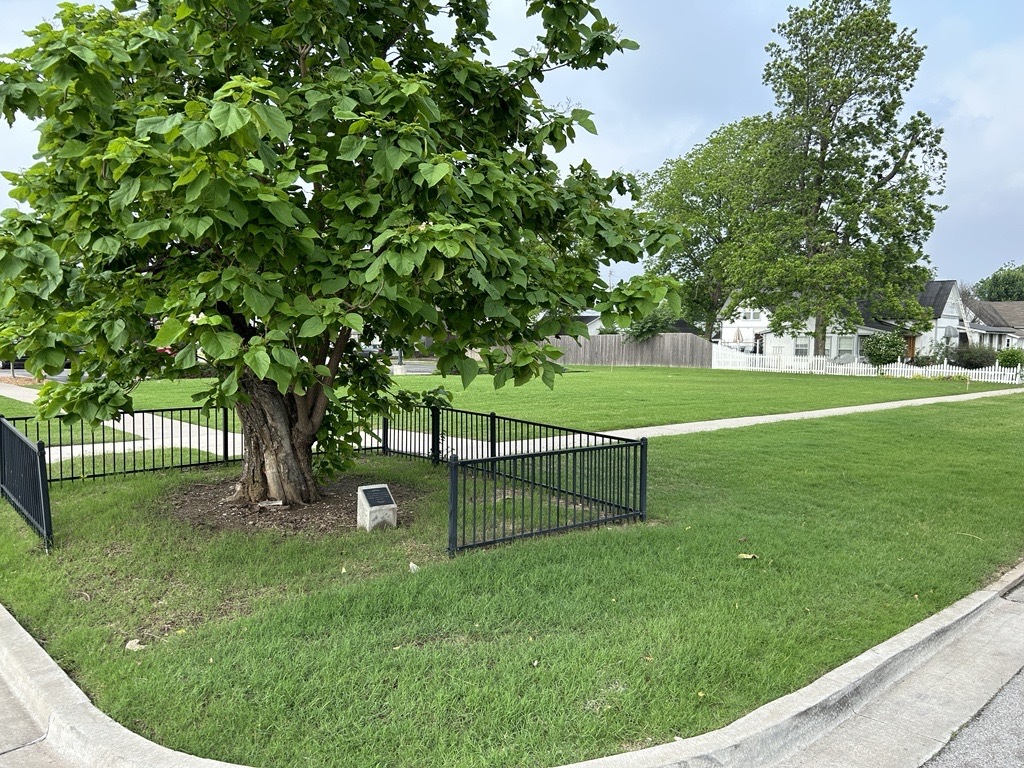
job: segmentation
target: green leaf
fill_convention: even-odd
[[[295,371],[299,365],[299,358],[295,351],[288,347],[274,346],[271,352],[273,360],[290,371]]]
[[[242,290],[243,300],[247,304],[257,318],[267,318],[273,308],[275,301],[274,297],[261,292],[254,287],[246,286]]]
[[[256,375],[261,380],[266,378],[271,365],[271,359],[264,346],[257,346],[249,349],[243,356],[243,361]]]
[[[93,64],[98,62],[98,56],[93,50],[81,45],[68,46],[68,51],[87,64]]]
[[[233,103],[222,101],[218,101],[213,104],[210,110],[210,119],[224,138],[230,136],[250,122],[251,116],[249,112],[240,108]]]
[[[232,331],[218,331],[210,329],[203,332],[200,338],[200,344],[208,360],[216,361],[229,360],[237,356],[241,349],[242,337]]]
[[[402,167],[406,161],[411,157],[411,153],[399,147],[394,146],[390,146],[385,149],[385,156],[387,164],[392,170],[396,170]]]
[[[170,225],[170,219],[158,219],[156,220],[144,220],[138,221],[128,226],[125,231],[127,237],[138,240],[142,239],[155,232],[160,231],[166,231]]]
[[[122,210],[132,203],[136,198],[140,190],[141,182],[140,178],[132,178],[125,181],[122,177],[122,181],[116,191],[110,195],[109,202],[112,210],[116,211]]]
[[[184,335],[188,328],[188,326],[182,323],[174,317],[164,320],[154,338],[150,343],[150,346],[159,348],[172,346],[176,342]]]
[[[208,122],[202,121],[191,121],[182,125],[181,130],[182,137],[191,145],[193,149],[200,149],[208,145],[216,139],[218,134],[216,128]]]
[[[504,301],[488,297],[484,303],[484,315],[490,318],[501,318],[506,316],[508,312]]]
[[[420,163],[418,167],[421,174],[427,182],[428,186],[432,187],[435,186],[452,172],[452,166],[445,162],[436,164],[426,163]]]
[[[278,221],[286,226],[293,226],[298,223],[293,214],[295,207],[290,203],[280,200],[276,200],[267,204],[267,209]]]
[[[456,359],[455,364],[460,373],[462,383],[464,388],[469,386],[479,373],[479,363],[475,359],[467,358]]]
[[[136,138],[143,138],[153,133],[163,135],[174,129],[183,121],[184,116],[181,112],[166,116],[159,116],[139,119],[136,123]]]
[[[297,335],[301,338],[308,338],[322,335],[326,329],[326,325],[320,317],[310,317],[305,320],[299,330]]]
[[[353,161],[358,158],[368,143],[368,139],[352,136],[347,136],[341,141],[337,157],[340,161]]]
[[[364,319],[360,315],[353,313],[347,313],[344,321],[346,326],[352,329],[357,333],[362,334],[364,327]]]
[[[285,141],[289,136],[292,129],[292,125],[285,117],[282,111],[277,106],[255,103],[250,108],[252,111],[266,127],[269,134],[272,138],[278,141]]]

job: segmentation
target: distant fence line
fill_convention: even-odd
[[[938,378],[963,377],[973,381],[988,383],[1021,384],[1021,369],[996,366],[977,369],[968,369],[947,364],[927,366],[916,366],[903,363],[894,363],[882,366],[874,366],[864,362],[841,363],[827,357],[798,357],[793,355],[745,353],[715,344],[713,351],[711,368],[717,369],[829,375],[862,376],[866,377],[879,376],[897,378]]]
[[[562,350],[564,354],[558,361],[564,365],[623,366],[659,366],[709,368],[712,364],[712,345],[705,339],[689,333],[665,333],[641,342],[631,342],[622,334],[603,334],[577,340],[570,338],[549,338],[548,342]]]

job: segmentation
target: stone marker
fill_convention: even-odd
[[[387,484],[360,486],[357,492],[357,528],[369,531],[379,526],[386,525],[392,527],[397,527],[397,506]]]

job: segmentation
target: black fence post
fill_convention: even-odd
[[[497,455],[497,417],[496,413],[492,411],[489,415],[489,457],[494,459]]]
[[[441,441],[440,420],[440,409],[436,406],[430,406],[431,421],[430,432],[431,443],[430,454],[432,463],[436,465],[440,463],[441,459],[441,450],[440,445]]]
[[[230,460],[230,443],[229,418],[229,411],[227,407],[222,407],[223,430],[222,439],[223,459],[224,463],[228,463]]]
[[[454,557],[458,548],[458,492],[459,468],[457,455],[453,453],[449,458],[449,502],[448,547],[449,556]]]
[[[7,464],[5,452],[5,447],[6,441],[0,433],[0,489],[6,488],[7,480],[6,474],[7,468]],[[0,413],[0,422],[6,421],[6,417]],[[13,361],[12,363],[12,372],[13,370]],[[13,430],[13,425],[10,425]]]
[[[648,438],[641,438],[640,445],[640,475],[639,480],[640,508],[641,520],[646,522],[647,516],[647,478],[648,456]]]
[[[48,555],[53,544],[53,535],[48,483],[46,453],[46,444],[38,440],[37,445],[38,473],[39,494],[42,517],[44,550]]]
[[[389,444],[390,421],[387,416],[382,416],[381,439],[381,444],[383,455],[390,455]]]

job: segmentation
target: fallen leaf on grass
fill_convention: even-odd
[[[737,556],[738,559],[747,560],[759,559],[756,554],[748,553],[740,553]]]

